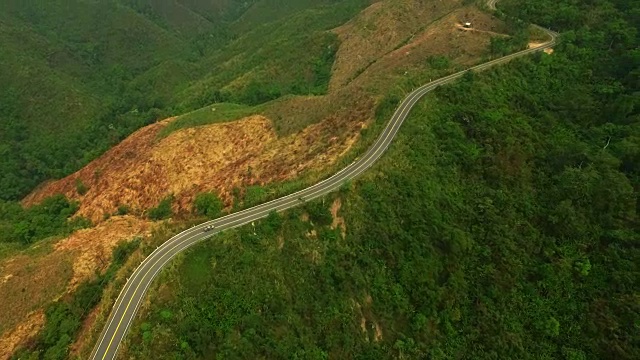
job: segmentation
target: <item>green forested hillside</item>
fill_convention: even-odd
[[[331,1],[280,1],[276,0],[224,1],[187,0],[27,1],[7,0],[0,4],[0,185],[0,200],[17,200],[45,179],[61,177],[78,169],[135,130],[164,116],[183,113],[217,101],[230,101],[254,105],[290,93],[320,93],[325,90],[337,40],[324,31],[343,23],[370,2],[366,0]],[[240,77],[246,81],[227,86]],[[235,62],[224,63],[233,57]]]
[[[506,13],[564,31],[553,55],[537,54],[482,73],[468,75],[455,84],[442,87],[417,105],[386,155],[362,178],[327,198],[227,233],[192,250],[164,274],[149,295],[154,301],[135,323],[126,345],[127,356],[165,358],[207,358],[213,354],[220,358],[403,359],[640,359],[640,231],[638,193],[640,186],[640,55],[638,48],[639,1],[574,2],[569,0],[528,2],[504,0]],[[330,208],[339,197],[347,235],[332,229]],[[381,112],[378,121],[385,121],[392,111]]]

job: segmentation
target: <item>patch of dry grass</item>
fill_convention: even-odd
[[[22,254],[4,260],[0,265],[0,297],[3,305],[0,314],[0,327],[1,339],[6,339],[1,342],[0,354],[10,353],[17,339],[23,339],[26,334],[16,329],[20,323],[23,329],[32,329],[27,325],[31,322],[30,314],[42,310],[45,305],[64,294],[66,287],[73,275],[72,256],[69,252],[53,251],[45,255],[36,257]],[[14,340],[8,342],[9,338]]]
[[[386,54],[411,41],[412,36],[429,24],[460,6],[461,0],[447,1],[433,1],[411,0],[404,1],[382,0],[371,5],[348,23],[334,30],[336,31],[342,43],[338,51],[333,69],[333,74],[330,84],[330,92],[341,88]]]
[[[130,240],[136,236],[145,237],[149,236],[152,223],[132,216],[116,216],[92,228],[79,230],[67,238],[55,244],[55,251],[61,251],[72,252],[74,256],[73,263],[73,276],[68,286],[68,292],[73,291],[79,284],[92,278],[96,273],[105,271],[111,262],[113,250],[120,242]]]
[[[0,354],[10,354],[18,345],[22,344],[38,332],[44,323],[44,309],[46,305],[73,291],[82,282],[92,279],[96,273],[104,271],[110,265],[113,250],[120,242],[132,239],[137,236],[148,238],[152,223],[129,216],[122,216],[113,218],[93,228],[80,230],[50,246],[50,241],[37,244],[19,254],[8,258],[0,263],[0,296],[3,306],[0,316]]]
[[[277,137],[270,120],[262,116],[252,116],[239,121],[179,130],[156,142],[154,135],[161,127],[140,131],[77,173],[66,178],[46,185],[28,199],[26,203],[60,192],[80,202],[79,214],[100,223],[105,215],[116,212],[120,203],[139,210],[153,207],[162,199],[171,194],[175,197],[174,211],[185,214],[191,212],[194,196],[203,191],[216,191],[227,205],[231,205],[233,188],[256,184],[264,184],[291,179],[308,170],[322,169],[332,164],[356,142],[361,127],[372,115],[367,109],[372,107],[370,103],[358,108],[346,108],[333,114],[295,134],[282,137]],[[75,187],[77,177],[90,188],[84,196],[77,195]],[[100,177],[95,176],[96,171],[100,171]]]
[[[447,72],[477,64],[487,52],[491,37],[496,36],[493,32],[502,30],[502,22],[488,14],[482,12],[474,7],[463,7],[450,12],[412,35],[411,41],[387,53],[370,66],[349,84],[367,89],[370,92],[387,92],[395,84],[402,83],[403,79],[412,78],[423,74],[432,73],[434,79]],[[445,69],[435,69],[428,63],[428,59],[438,56],[448,59],[449,64]],[[477,31],[461,31],[456,26],[462,19],[467,19],[471,21]],[[423,77],[418,81],[429,81],[429,77]]]
[[[37,310],[25,316],[24,320],[15,328],[2,334],[0,338],[0,360],[4,360],[9,359],[12,352],[16,349],[18,345],[33,338],[44,324],[45,320],[45,315],[43,310]]]

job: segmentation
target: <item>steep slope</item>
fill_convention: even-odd
[[[187,129],[175,132],[158,142],[154,141],[158,132],[172,120],[170,119],[151,125],[137,132],[80,171],[60,181],[47,185],[33,193],[23,201],[26,206],[58,193],[64,193],[68,198],[80,200],[78,215],[88,217],[94,222],[100,222],[107,215],[116,213],[119,206],[126,206],[138,214],[154,206],[163,198],[171,194],[175,197],[174,212],[183,214],[191,211],[195,194],[212,190],[218,193],[228,206],[232,203],[231,190],[252,185],[292,179],[300,172],[323,168],[335,162],[339,155],[344,153],[355,140],[356,131],[347,131],[347,137],[341,139],[335,138],[329,146],[322,147],[322,151],[317,151],[319,143],[323,143],[322,135],[332,131],[331,122],[324,122],[306,129],[299,135],[277,138],[269,119],[259,116],[254,116],[229,123]],[[78,194],[77,187],[79,181],[89,189],[82,195]],[[367,120],[367,115],[363,114],[360,125]]]
[[[65,175],[78,168],[124,135],[145,124],[150,115],[145,113],[154,103],[146,104],[125,91],[127,82],[167,58],[188,51],[175,37],[131,11],[108,2],[39,2],[4,1],[0,13],[0,41],[3,50],[0,56],[0,79],[4,85],[0,88],[0,140],[13,147],[0,162],[0,182],[3,186],[0,195],[2,199],[15,199],[44,179]],[[115,119],[116,115],[131,111],[139,103],[141,114],[124,119]],[[115,124],[109,130],[108,124]]]
[[[413,26],[407,29],[409,23],[401,18],[399,10],[387,11],[378,7],[335,31],[346,38],[342,53],[337,54],[337,62],[334,67],[336,75],[332,77],[330,87],[341,88],[346,81],[347,86],[361,87],[371,92],[388,92],[394,84],[407,78],[422,79],[436,78],[439,72],[453,68],[463,68],[477,63],[480,56],[490,57],[491,38],[508,35],[509,28],[492,16],[474,7],[461,7],[452,9],[448,7],[441,9],[428,7],[414,19]],[[378,17],[391,22],[395,20],[393,29],[378,32],[377,27],[373,38],[375,42],[366,41],[359,33],[375,24]],[[473,22],[475,32],[461,31],[456,25],[463,21]],[[388,41],[388,33],[395,34],[395,41]],[[427,15],[434,20],[426,25],[424,19]],[[403,9],[408,12],[416,7]]]
[[[370,6],[357,17],[346,24],[334,30],[344,44],[337,53],[336,61],[329,89],[339,89],[377,60],[394,50],[401,44],[408,42],[415,34],[423,29],[433,21],[460,7],[459,1],[438,2],[415,1],[394,2],[394,6],[390,6],[389,2],[381,1]]]
[[[130,216],[119,216],[112,218],[96,227],[79,231],[68,237],[54,243],[49,241],[37,247],[0,261],[0,295],[3,299],[2,311],[0,315],[0,359],[7,359],[18,344],[32,338],[42,326],[44,322],[44,308],[53,301],[62,297],[75,290],[78,285],[94,278],[96,273],[103,273],[112,261],[112,250],[121,243],[130,241],[136,237],[148,239],[154,226],[149,222]]]

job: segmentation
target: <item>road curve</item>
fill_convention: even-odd
[[[382,132],[373,145],[358,159],[332,176],[312,186],[297,192],[245,210],[197,225],[176,235],[157,248],[141,263],[128,280],[117,299],[105,326],[91,355],[91,359],[114,359],[119,348],[152,281],[165,265],[177,255],[189,247],[219,232],[237,227],[265,217],[272,211],[278,212],[301,205],[305,201],[314,199],[336,190],[346,182],[360,175],[377,161],[388,147],[415,104],[427,93],[442,85],[459,78],[469,71],[479,71],[524,55],[544,50],[555,45],[557,34],[538,26],[551,37],[549,41],[535,48],[525,50],[475,66],[471,68],[428,83],[414,90],[403,100]],[[204,232],[204,228],[210,225],[216,226],[214,231]],[[495,0],[488,0],[489,8],[495,9]]]

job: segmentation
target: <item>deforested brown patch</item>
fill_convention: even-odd
[[[332,164],[354,144],[358,137],[360,128],[371,116],[370,111],[352,108],[346,122],[340,115],[332,115],[294,134],[282,137],[277,137],[270,120],[263,116],[253,116],[237,121],[179,130],[156,142],[155,135],[161,127],[152,125],[150,129],[138,131],[113,149],[78,172],[64,179],[47,184],[28,196],[22,203],[29,205],[54,194],[61,193],[80,202],[78,215],[88,217],[95,223],[103,222],[105,215],[114,214],[120,205],[128,206],[134,214],[141,215],[146,210],[157,205],[163,198],[172,195],[174,199],[174,212],[187,213],[191,211],[195,195],[204,191],[214,191],[230,206],[232,199],[232,190],[237,187],[281,181],[294,178],[304,171],[324,168]],[[82,196],[77,193],[76,186],[78,179],[88,187],[88,192]]]
[[[411,40],[406,43],[387,53],[369,66],[350,82],[349,86],[361,87],[380,90],[387,89],[390,84],[397,83],[400,79],[413,76],[428,67],[427,61],[432,57],[441,56],[447,58],[451,65],[467,67],[476,64],[481,56],[487,53],[491,38],[495,36],[505,36],[499,32],[504,31],[502,23],[494,17],[481,11],[474,7],[465,7],[451,11],[441,18],[416,32],[411,36]],[[457,26],[464,19],[470,19],[476,31],[461,31]],[[436,79],[424,79],[425,82]]]
[[[18,345],[28,341],[34,337],[44,324],[45,320],[45,316],[44,311],[38,310],[27,315],[24,320],[20,322],[20,324],[10,331],[4,333],[0,338],[0,360],[5,360],[10,358],[12,353],[18,346]]]
[[[72,256],[67,252],[53,252],[42,255],[21,254],[7,259],[0,263],[0,274],[6,281],[0,282],[0,297],[2,304],[2,311],[0,311],[0,333],[3,339],[12,338],[10,342],[2,342],[0,353],[5,354],[9,345],[15,346],[14,340],[25,338],[16,334],[23,334],[26,324],[33,324],[28,327],[39,327],[40,322],[33,322],[31,317],[34,312],[42,311],[47,304],[63,295],[72,276]]]
[[[121,242],[131,240],[135,237],[144,237],[149,236],[152,223],[132,216],[119,216],[111,218],[95,227],[77,231],[67,238],[55,244],[54,249],[57,251],[70,252],[74,253],[73,268],[73,276],[68,286],[69,291],[76,289],[77,285],[92,278],[98,272],[100,273],[107,269],[112,260],[113,249]]]
[[[336,59],[333,69],[333,74],[330,84],[330,90],[335,90],[347,84],[354,78],[386,54],[412,40],[411,37],[427,25],[460,6],[461,0],[445,1],[434,1],[412,0],[401,1],[389,0],[383,0],[373,4],[363,11],[349,22],[335,30],[342,43],[336,55]]]

